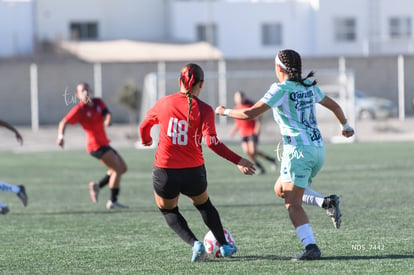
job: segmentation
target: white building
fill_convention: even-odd
[[[37,45],[53,43],[63,40],[106,40],[125,39],[156,42],[187,42],[208,41],[221,50],[226,58],[257,58],[273,56],[276,50],[283,48],[294,48],[305,56],[346,56],[408,54],[414,54],[413,22],[414,14],[414,1],[410,0],[244,0],[59,0],[0,0],[0,33],[3,41],[0,46],[0,56],[26,55],[32,53]]]
[[[34,31],[33,27],[34,23],[33,10],[33,6],[31,1],[26,1],[20,0],[20,2],[4,0],[0,0],[0,35],[1,39],[0,48],[0,57],[5,56],[11,56],[32,54],[34,49],[33,45],[34,39]]]

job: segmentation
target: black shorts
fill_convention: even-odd
[[[252,135],[250,136],[244,137],[242,138],[242,142],[247,142],[251,140],[252,141],[255,143],[258,143],[258,136],[256,135]]]
[[[102,146],[95,151],[91,151],[90,154],[92,156],[98,159],[101,159],[104,154],[108,151],[111,150],[116,154],[118,154],[117,151],[110,146],[108,145],[104,146]]]
[[[153,167],[152,175],[153,179],[153,187],[155,192],[161,197],[165,199],[171,199],[177,197],[181,193],[187,196],[196,196],[202,194],[207,188],[207,179],[205,167],[204,165],[194,168],[172,169]]]

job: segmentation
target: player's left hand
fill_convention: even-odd
[[[342,125],[341,124],[342,134],[345,137],[350,137],[354,135],[354,129],[347,123],[346,123]]]
[[[239,169],[243,174],[248,175],[254,175],[256,169],[253,163],[246,159],[242,158],[241,159],[237,165]]]

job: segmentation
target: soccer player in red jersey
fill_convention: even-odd
[[[196,237],[190,229],[186,221],[179,211],[178,206],[178,201],[180,193],[189,197],[194,205],[199,211],[206,225],[213,233],[220,245],[220,252],[223,257],[231,257],[237,250],[236,246],[228,243],[225,238],[221,221],[218,212],[211,202],[207,192],[207,181],[201,144],[203,137],[207,146],[217,154],[235,164],[243,174],[252,175],[255,171],[254,164],[234,153],[217,138],[215,126],[215,117],[213,108],[198,98],[203,85],[204,73],[200,65],[189,63],[182,68],[179,80],[180,92],[161,98],[147,113],[145,118],[140,126],[141,141],[143,145],[148,146],[152,145],[151,128],[158,123],[160,128],[158,145],[155,155],[155,160],[153,168],[153,184],[156,203],[170,228],[187,243],[192,247],[192,261],[203,261],[206,256],[204,245]]]
[[[257,160],[257,157],[261,157],[265,159],[270,162],[275,169],[276,159],[258,150],[258,146],[260,130],[260,123],[259,118],[252,120],[245,120],[235,119],[235,123],[233,128],[230,133],[232,137],[239,131],[242,140],[241,145],[243,152],[247,154],[250,159],[260,171],[259,174],[264,174],[266,171],[262,164]],[[254,102],[248,99],[242,91],[236,91],[234,95],[235,107],[234,105],[233,109],[241,109],[248,108],[253,106]]]
[[[105,131],[104,126],[111,126],[111,115],[105,103],[99,98],[90,98],[91,89],[87,83],[80,83],[77,87],[76,95],[81,102],[73,107],[59,123],[57,144],[63,148],[64,144],[64,134],[67,124],[72,124],[80,123],[86,134],[86,150],[89,154],[98,159],[109,169],[106,174],[98,183],[90,182],[90,194],[93,202],[97,204],[99,190],[108,184],[111,191],[111,196],[106,205],[106,209],[119,208],[127,208],[127,206],[118,202],[118,197],[120,190],[120,185],[121,175],[127,171],[127,166],[122,157],[109,145],[110,141],[107,137]]]

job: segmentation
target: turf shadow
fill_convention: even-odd
[[[241,256],[237,255],[227,259],[231,261],[256,261],[267,260],[284,261],[289,260],[292,258],[290,257],[274,255],[245,255]]]
[[[342,261],[353,260],[364,260],[383,259],[414,259],[414,255],[393,254],[387,254],[389,255],[360,255],[340,256],[322,257],[321,260],[338,260]]]
[[[72,211],[74,210],[67,211],[61,210],[63,211],[47,212],[38,212],[22,213],[24,212],[17,213],[13,213],[13,215],[23,215],[21,216],[27,215],[31,216],[36,215],[50,216],[57,215],[55,216],[64,215],[95,215],[99,214],[108,215],[118,214],[133,213],[157,213],[157,210],[153,208],[141,209],[127,208],[129,209],[109,210],[87,210],[81,211],[83,210]]]
[[[327,257],[323,257],[318,261],[340,260],[338,261],[360,260],[364,260],[387,259],[414,259],[414,255],[405,255],[391,254],[389,255],[375,255],[353,256],[337,256]],[[243,256],[234,256],[230,258],[226,258],[226,260],[231,261],[259,261],[263,260],[278,261],[292,261],[292,257],[285,256],[271,255],[245,255]]]

